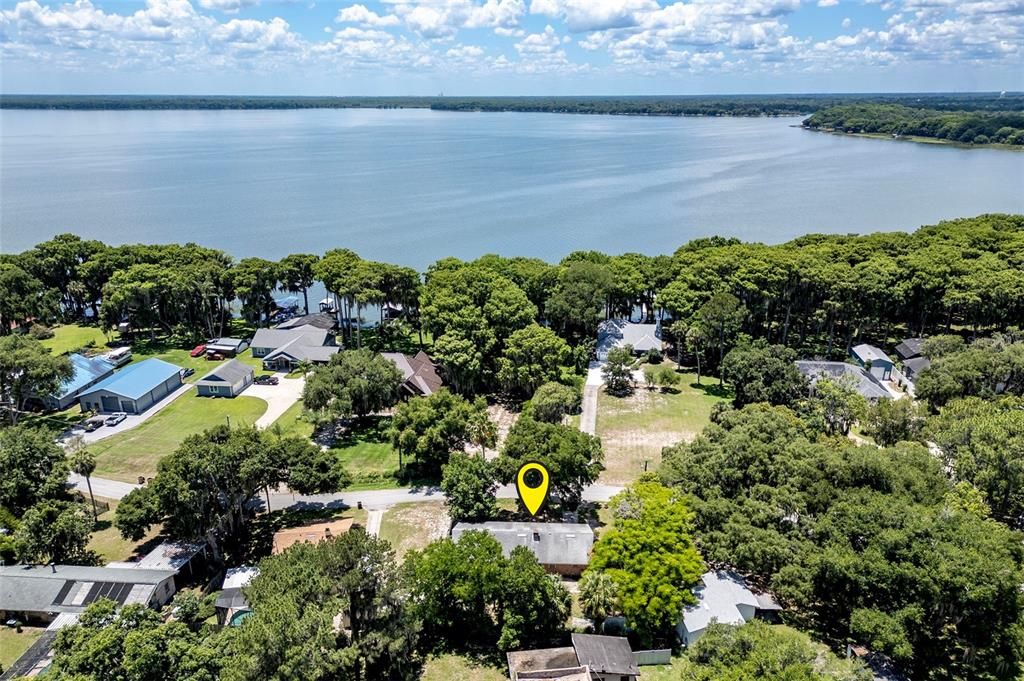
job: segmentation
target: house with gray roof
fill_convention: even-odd
[[[535,554],[539,563],[549,572],[570,576],[579,575],[587,566],[594,541],[594,532],[588,524],[567,523],[518,522],[491,521],[482,523],[457,523],[452,531],[452,538],[457,540],[463,533],[474,530],[487,532],[501,544],[504,556],[508,556],[515,547],[523,546]]]
[[[645,324],[635,323],[623,319],[605,320],[599,325],[596,352],[598,361],[606,361],[609,351],[615,348],[631,346],[635,354],[642,354],[652,350],[662,351],[663,347],[661,329],[660,324]]]
[[[890,380],[893,367],[893,360],[878,347],[868,344],[859,344],[850,349],[850,355],[857,364],[881,380]]]
[[[290,319],[278,324],[275,328],[279,330],[287,330],[307,326],[333,332],[337,327],[337,322],[335,316],[327,313],[312,313]]]
[[[524,681],[528,679],[535,681],[635,681],[640,675],[639,665],[627,639],[623,637],[573,633],[571,639],[573,647],[565,647],[516,651],[506,653],[511,681]]]
[[[677,635],[683,644],[689,646],[696,642],[712,623],[735,625],[742,625],[761,613],[777,611],[781,608],[769,594],[756,594],[749,589],[744,579],[736,573],[724,570],[706,572],[701,578],[700,585],[693,590],[698,603],[686,607],[677,628]]]
[[[79,354],[72,354],[68,356],[74,372],[71,378],[64,382],[54,394],[37,396],[45,409],[54,410],[63,410],[72,406],[83,392],[112,375],[115,368],[113,364],[102,357],[89,357]]]
[[[128,366],[80,393],[79,400],[83,411],[95,411],[99,413],[124,412],[130,414],[140,414],[182,386],[180,367],[156,358],[151,358]]]
[[[794,363],[810,384],[812,389],[817,381],[824,377],[837,382],[847,382],[860,394],[870,401],[874,402],[883,399],[890,399],[892,396],[875,375],[858,366],[846,362],[799,360]]]
[[[254,382],[254,368],[236,359],[232,359],[219,365],[196,382],[198,394],[202,396],[219,397],[228,397],[233,398],[242,392]]]
[[[249,346],[249,342],[244,339],[226,337],[211,340],[206,343],[206,355],[220,354],[224,357],[233,357],[245,351]]]
[[[896,346],[895,351],[898,358],[903,361],[923,355],[924,338],[918,337],[904,339]]]
[[[61,613],[81,613],[88,605],[101,598],[109,598],[120,605],[139,604],[160,607],[169,602],[175,593],[175,571],[168,570],[60,565],[14,565],[0,567],[0,619],[13,618],[28,622],[52,623]]]
[[[328,330],[307,325],[289,329],[259,329],[254,336],[251,346],[254,357],[262,358],[264,366],[267,370],[292,371],[304,362],[319,364],[325,364],[341,349],[334,345],[334,337]]]

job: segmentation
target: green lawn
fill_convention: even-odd
[[[396,487],[400,484],[398,478],[399,467],[398,454],[391,445],[386,432],[390,424],[390,418],[371,416],[360,420],[342,437],[337,440],[331,449],[341,460],[353,478],[353,485],[349,488],[360,489],[371,489]]]
[[[291,436],[297,436],[307,438],[312,437],[314,427],[312,423],[302,418],[303,408],[302,400],[301,399],[294,404],[277,419],[271,427],[279,432],[282,437]]]
[[[93,326],[83,326],[75,324],[59,326],[54,328],[54,337],[41,341],[44,347],[49,348],[53,353],[58,355],[89,346],[104,350],[108,339],[101,328]]]
[[[450,521],[445,504],[434,502],[412,503],[398,504],[385,511],[380,525],[380,537],[390,542],[395,550],[400,561],[408,551],[421,549],[431,542],[447,535],[450,525]]]
[[[44,628],[24,627],[19,634],[15,629],[0,625],[0,665],[6,671],[44,632]]]
[[[496,661],[476,660],[461,655],[443,654],[430,656],[426,661],[419,681],[506,681],[508,677],[506,669],[502,667],[498,667]]]
[[[100,556],[104,564],[114,561],[126,561],[137,555],[143,555],[150,550],[158,543],[160,532],[159,526],[151,529],[141,540],[137,542],[124,539],[113,524],[116,508],[119,503],[115,500],[106,500],[110,505],[110,509],[99,514],[95,530],[92,534],[87,548]],[[86,494],[86,504],[89,508],[88,494]]]
[[[189,391],[136,428],[100,441],[90,446],[97,459],[96,476],[135,482],[139,475],[149,477],[155,474],[158,461],[172,452],[187,436],[230,421],[232,426],[253,424],[266,411],[267,403],[257,398],[242,396],[231,399],[215,399],[199,397],[195,392]]]
[[[716,403],[726,401],[727,396],[720,394],[713,379],[702,378],[703,386],[697,386],[695,374],[682,373],[680,385],[673,392],[649,391],[646,387],[638,386],[634,394],[626,397],[616,397],[601,391],[598,399],[597,434],[602,439],[606,469],[600,478],[602,482],[624,484],[632,481],[643,472],[646,463],[648,470],[655,470],[660,463],[662,448],[695,437],[709,422],[711,409]]]
[[[216,368],[222,362],[206,360],[205,354],[194,358],[189,355],[193,346],[186,348],[176,348],[159,341],[152,343],[146,341],[133,343],[133,364],[150,358],[157,358],[183,368],[192,368],[196,372],[185,380],[190,383],[198,381],[202,376]],[[237,356],[238,360],[250,365],[256,370],[257,375],[273,373],[263,370],[262,360],[253,358],[251,350],[247,350]]]

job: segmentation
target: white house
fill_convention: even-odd
[[[677,626],[677,634],[684,645],[690,646],[698,640],[712,623],[741,625],[751,620],[760,612],[777,611],[781,609],[769,594],[756,594],[749,589],[741,576],[729,571],[721,570],[708,572],[701,576],[701,584],[693,590],[698,603],[685,608],[680,622]]]
[[[619,347],[631,346],[634,353],[641,354],[653,350],[661,351],[663,347],[660,324],[640,324],[621,319],[603,321],[598,328],[598,337],[596,349],[598,361],[607,361],[608,352],[613,349]]]

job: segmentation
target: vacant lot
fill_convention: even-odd
[[[707,424],[713,404],[727,400],[724,396],[717,395],[717,386],[712,379],[703,378],[704,386],[697,386],[695,374],[680,374],[681,382],[673,392],[651,391],[640,385],[631,396],[617,397],[601,392],[598,399],[597,434],[602,438],[606,469],[601,477],[601,482],[624,484],[636,479],[645,469],[645,461],[649,470],[655,470],[660,463],[662,448],[682,441],[692,440]]]
[[[145,554],[157,545],[160,532],[160,526],[153,527],[140,541],[136,542],[124,539],[113,524],[116,509],[118,504],[117,500],[106,500],[110,505],[109,510],[101,513],[98,518],[96,528],[92,534],[87,548],[101,556],[103,564],[115,561],[126,561]],[[87,493],[85,503],[87,507],[91,508]]]
[[[436,502],[421,502],[396,505],[386,511],[381,522],[380,537],[389,541],[395,549],[399,561],[408,551],[421,549],[434,540],[446,536],[450,526],[450,521],[445,504]]]
[[[100,441],[90,446],[97,459],[96,476],[135,482],[138,476],[153,477],[160,459],[174,451],[188,435],[199,433],[214,426],[229,423],[233,426],[251,425],[266,411],[267,403],[257,398],[242,396],[231,399],[215,399],[199,397],[195,392],[190,391],[135,428]]]
[[[470,681],[506,681],[508,677],[506,669],[496,666],[496,662],[477,660],[461,655],[445,654],[430,657],[426,660],[420,680],[425,681],[450,681],[456,679]]]

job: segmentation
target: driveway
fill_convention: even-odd
[[[103,426],[91,433],[78,428],[65,431],[58,440],[58,444],[62,444],[75,435],[81,435],[84,443],[91,444],[136,427],[164,409],[174,401],[194,388],[193,384],[185,384],[144,412],[139,415],[129,415],[126,419],[116,426]]]
[[[242,394],[264,400],[268,405],[267,410],[255,423],[257,428],[264,429],[270,426],[301,398],[304,385],[304,378],[287,379],[284,373],[276,374],[279,379],[278,385],[262,385],[254,384],[248,387]]]
[[[581,407],[580,426],[581,431],[592,435],[596,435],[596,423],[598,394],[603,384],[603,377],[602,372],[603,362],[595,361],[590,363],[583,391]]]

